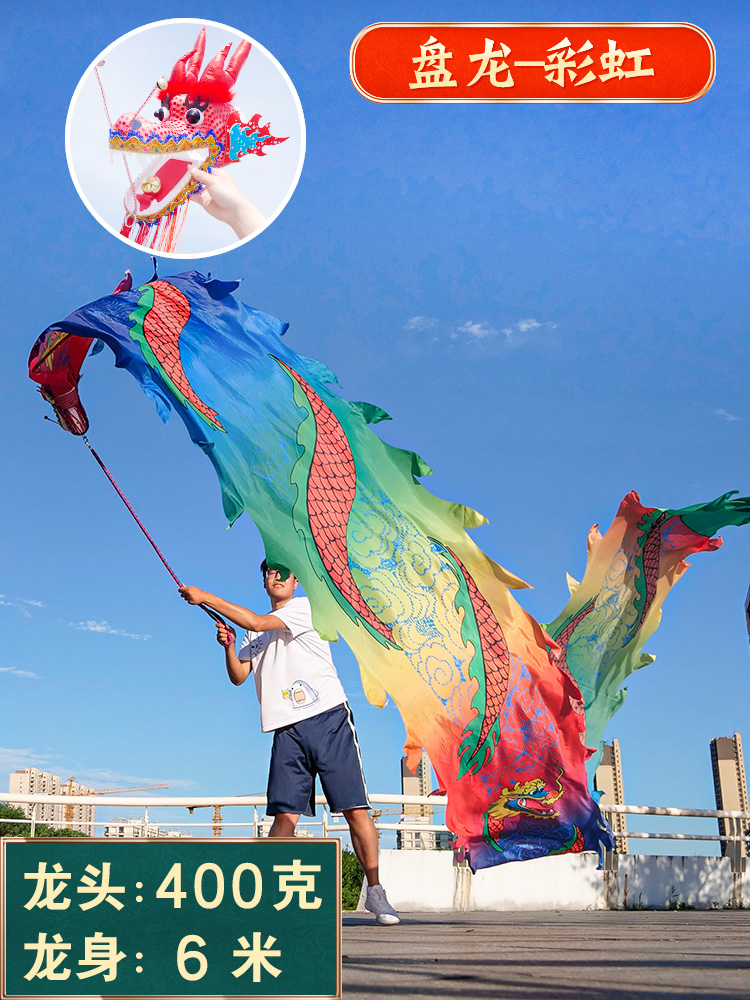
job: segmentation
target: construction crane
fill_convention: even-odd
[[[164,789],[170,787],[165,783],[161,783],[145,786],[134,786],[119,788],[93,789],[87,788],[77,793],[83,795],[96,795],[113,794]],[[65,805],[65,827],[72,828],[75,807],[72,803]],[[62,794],[69,795],[76,794],[73,790],[74,783],[77,783],[75,777],[71,776],[67,784],[62,786]]]
[[[381,836],[381,832],[378,822],[381,816],[390,814],[395,815],[403,815],[402,811],[404,807],[397,807],[399,808],[381,809],[371,809],[371,815],[376,827],[378,842]]]
[[[207,805],[200,805],[187,808],[191,816],[196,808],[213,808],[213,812],[212,829],[214,837],[221,837],[222,833],[222,821],[221,807],[217,805],[211,807]]]
[[[213,809],[212,829],[214,837],[221,837],[223,821],[220,806],[216,805],[212,807]],[[188,807],[188,810],[191,816],[196,808],[209,808],[209,805],[197,805],[192,807]],[[264,793],[253,792],[255,793],[240,793],[243,795],[259,795]]]

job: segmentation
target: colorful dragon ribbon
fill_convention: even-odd
[[[596,525],[589,531],[587,568],[580,584],[570,578],[572,596],[561,613],[547,628],[558,645],[552,659],[571,673],[581,691],[585,706],[587,742],[598,750],[587,765],[592,776],[600,757],[601,740],[612,716],[623,704],[627,691],[620,686],[632,672],[654,661],[654,657],[643,652],[643,647],[659,625],[662,605],[670,589],[690,565],[684,560],[694,553],[719,549],[723,540],[711,537],[724,526],[750,523],[750,500],[728,493],[711,502],[678,509],[645,508],[634,491],[624,498],[610,528],[602,537]]]
[[[561,659],[574,648],[564,625],[556,641],[516,603],[510,591],[527,585],[483,554],[466,533],[485,519],[471,509],[435,498],[418,481],[431,471],[418,455],[386,445],[369,427],[388,416],[373,404],[346,401],[334,392],[335,376],[324,364],[294,353],[280,338],[287,324],[238,302],[231,294],[238,286],[190,272],[99,299],[43,332],[45,344],[54,331],[103,340],[153,399],[163,420],[176,408],[195,443],[207,453],[219,477],[225,513],[230,523],[247,510],[260,530],[269,562],[290,566],[311,599],[316,629],[328,640],[341,636],[356,653],[367,698],[381,706],[389,693],[405,722],[408,765],[414,769],[423,746],[448,797],[445,819],[474,870],[502,862],[611,846],[612,838],[587,788],[584,707],[572,666]],[[648,608],[638,604],[639,627],[649,624],[655,601],[647,584]]]

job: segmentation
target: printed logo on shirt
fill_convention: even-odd
[[[316,703],[319,699],[319,693],[303,680],[296,680],[290,687],[282,689],[282,698],[290,700],[293,708],[298,709],[306,708]]]
[[[264,633],[252,640],[245,648],[245,649],[249,654],[251,658],[256,656],[263,652],[268,643],[268,633]]]

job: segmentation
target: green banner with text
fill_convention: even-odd
[[[176,839],[130,840],[85,839],[65,841],[54,839],[7,839],[2,842],[3,998],[66,995],[340,997],[340,841],[336,839],[268,839],[258,840]]]

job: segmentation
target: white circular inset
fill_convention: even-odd
[[[271,224],[287,204],[299,180],[305,153],[305,120],[296,90],[281,64],[257,41],[231,27],[216,22],[193,19],[172,19],[147,24],[119,38],[93,59],[72,96],[66,123],[66,154],[71,177],[84,204],[101,225],[118,238],[150,254],[184,259],[212,256],[248,242]],[[214,164],[219,173],[205,187],[213,189],[217,200],[202,196],[223,221],[187,195],[196,183],[188,168]],[[202,28],[205,32],[205,50],[199,40]],[[228,87],[235,96],[226,101]],[[128,219],[133,223],[125,236]]]

